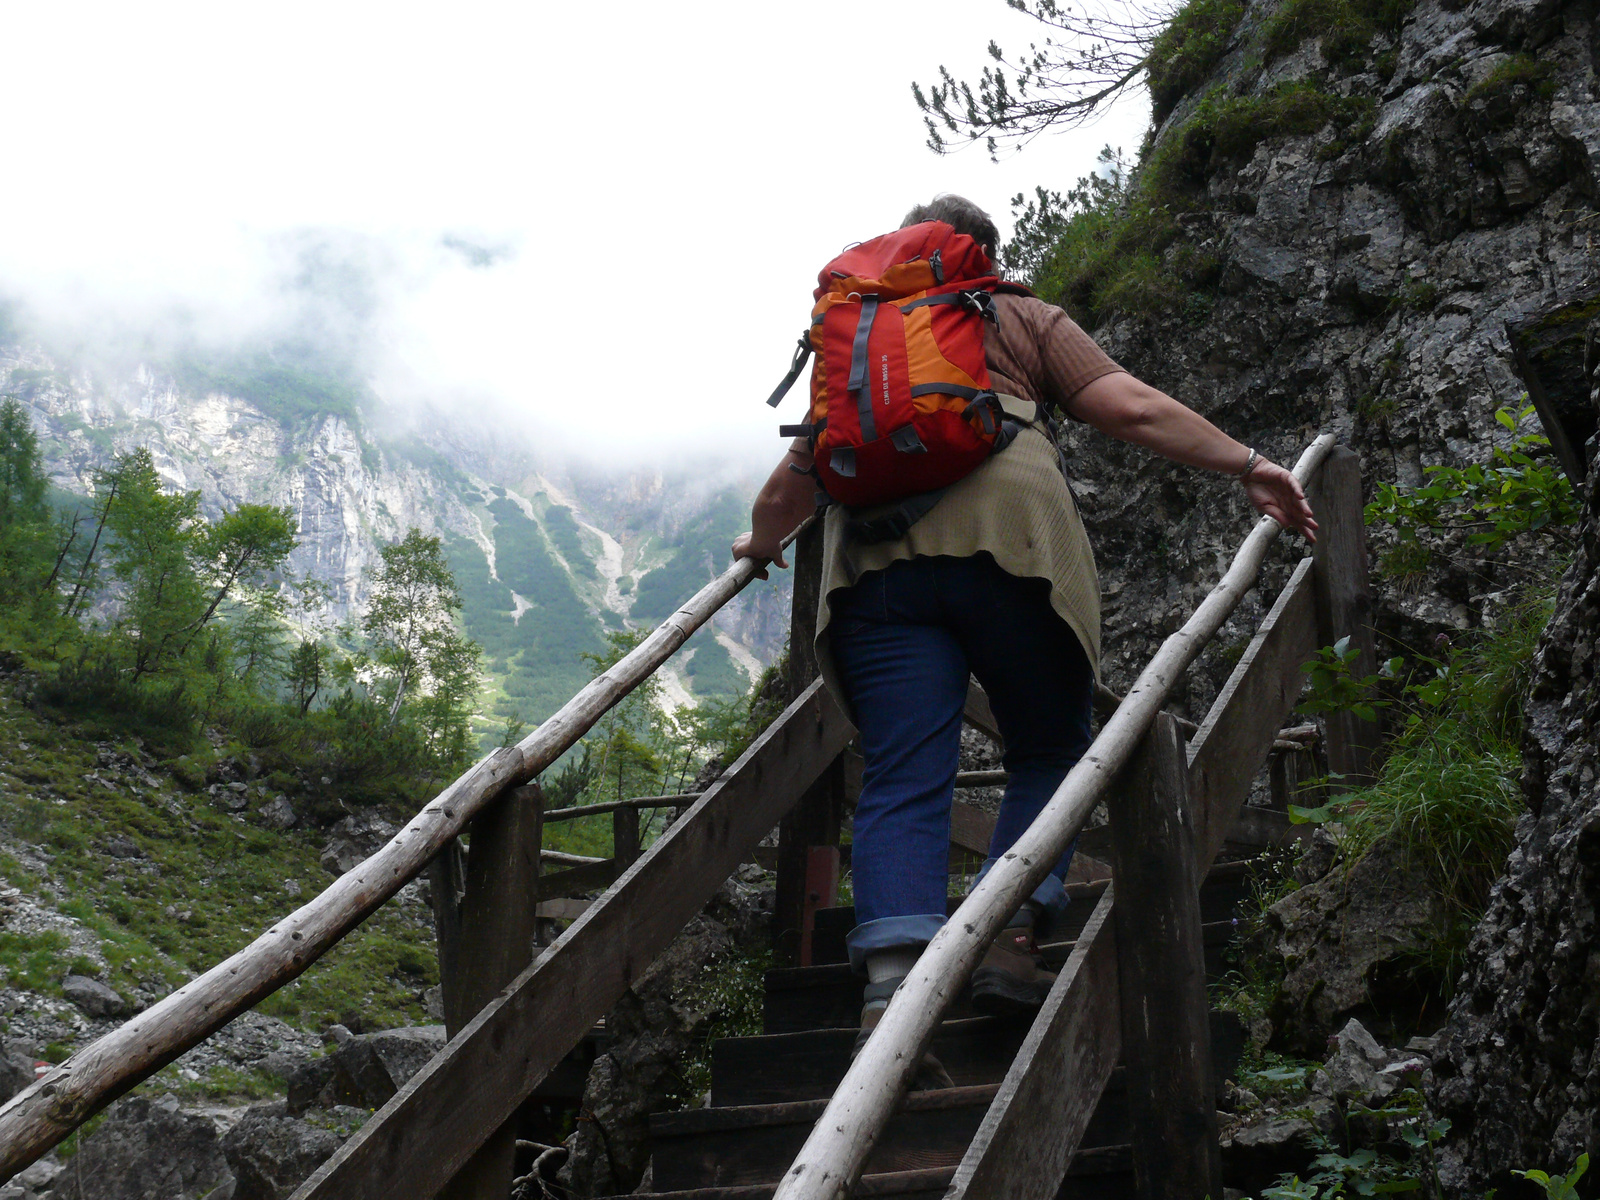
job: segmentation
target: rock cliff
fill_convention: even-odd
[[[1496,408],[1519,408],[1529,387],[1516,354],[1530,327],[1558,332],[1537,344],[1550,398],[1579,448],[1595,427],[1593,408],[1572,386],[1600,281],[1600,99],[1595,72],[1600,49],[1593,4],[1543,0],[1479,0],[1467,5],[1418,0],[1394,32],[1368,28],[1352,48],[1338,26],[1363,6],[1337,3],[1303,26],[1324,36],[1285,36],[1302,4],[1257,1],[1244,6],[1229,48],[1211,76],[1179,100],[1158,130],[1146,163],[1166,157],[1170,194],[1143,195],[1172,209],[1178,232],[1154,269],[1184,279],[1184,290],[1108,297],[1086,321],[1113,358],[1287,464],[1318,429],[1332,429],[1362,455],[1365,480],[1416,485],[1429,464],[1483,462],[1510,435],[1494,421]],[[1066,437],[1103,577],[1107,666],[1113,686],[1125,685],[1159,640],[1190,611],[1246,528],[1249,513],[1237,488],[1073,427]],[[1431,633],[1473,625],[1510,576],[1502,564],[1462,546],[1419,578],[1376,580],[1379,629],[1416,646]],[[1259,611],[1249,603],[1187,683],[1191,706],[1206,702]],[[1269,136],[1307,109],[1316,104],[1332,115],[1296,136]]]

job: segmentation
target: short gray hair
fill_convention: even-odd
[[[950,225],[958,232],[969,235],[992,256],[999,250],[998,230],[990,216],[976,204],[958,195],[946,193],[936,196],[930,203],[918,205],[909,211],[902,222],[901,229],[928,221],[941,221]]]

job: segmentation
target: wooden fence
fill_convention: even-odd
[[[839,829],[854,793],[847,747],[855,731],[818,680],[808,635],[821,571],[816,527],[797,544],[789,706],[705,791],[546,811],[535,778],[753,578],[757,564],[738,562],[520,744],[487,756],[428,805],[388,845],[228,960],[74,1055],[0,1109],[0,1179],[8,1178],[113,1099],[297,975],[419,872],[430,870],[449,1043],[295,1193],[295,1200],[504,1200],[510,1185],[517,1108],[776,825],[779,892],[774,927],[780,951],[804,961],[812,913],[831,900],[839,869]],[[1118,786],[1111,853],[1120,887],[1107,887],[958,1173],[951,1197],[1052,1196],[1120,1051],[1151,1088],[1134,1101],[1144,1144],[1134,1148],[1142,1195],[1179,1195],[1172,1186],[1215,1182],[1215,1159],[1196,890],[1262,763],[1275,752],[1288,763],[1302,756],[1305,731],[1279,736],[1314,647],[1348,633],[1371,654],[1356,458],[1320,437],[1298,463],[1324,529],[1315,556],[1298,567],[1199,728],[1158,713],[1167,691],[1251,585],[1276,527],[1263,518],[1218,589],[1156,658],[1125,699],[1102,696],[1111,712],[1099,739],[1039,819],[929,947],[781,1186],[780,1197],[845,1195],[930,1032],[992,936],[1077,831],[1095,799]],[[579,861],[542,849],[542,825],[601,813],[613,816],[613,858]],[[1374,730],[1352,722],[1329,722],[1326,755],[1333,769],[1355,778],[1366,768]],[[993,818],[958,803],[955,848],[982,854]],[[652,845],[640,848],[639,814],[656,807],[681,814]],[[544,950],[534,948],[541,908],[572,923]],[[981,690],[966,705],[969,723],[997,734]],[[958,786],[995,786],[1003,772],[963,774]],[[605,887],[587,906],[560,898]],[[1276,796],[1292,784],[1288,767],[1274,773]],[[1107,868],[1086,857],[1079,869],[1103,878]],[[471,828],[469,853],[456,838]]]

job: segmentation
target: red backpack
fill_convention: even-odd
[[[865,541],[894,540],[934,506],[944,490],[1009,443],[1018,426],[1007,420],[991,387],[984,352],[984,321],[994,322],[993,293],[1000,290],[1031,296],[1026,288],[1000,282],[983,247],[945,223],[930,220],[846,249],[820,272],[812,320],[787,375],[767,403],[777,406],[814,352],[809,420],[806,424],[780,426],[781,435],[808,437],[816,459],[813,471],[826,498],[852,507],[904,502],[884,518],[852,522],[852,536]]]

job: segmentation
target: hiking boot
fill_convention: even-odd
[[[984,1015],[1005,1017],[1032,1016],[1041,1008],[1057,976],[1041,968],[1032,925],[1013,925],[1003,930],[991,945],[972,976],[971,1001],[974,1009]]]
[[[903,981],[903,977],[865,986],[864,1001],[859,1030],[852,1050],[851,1062],[857,1057],[886,1010],[888,1000]],[[955,1084],[942,1064],[930,1051],[925,1053],[907,1090],[913,1092],[928,1091],[953,1088]]]

